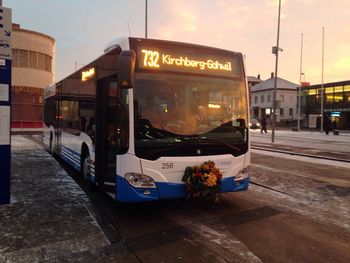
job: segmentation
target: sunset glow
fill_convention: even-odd
[[[268,79],[274,70],[275,57],[271,52],[271,47],[276,45],[278,0],[218,0],[148,0],[148,38],[163,39],[201,44],[241,52],[245,55],[248,75],[259,76],[263,79]],[[56,39],[57,56],[56,79],[58,80],[73,72],[75,62],[86,64],[100,55],[108,42],[120,36],[130,36],[144,37],[145,26],[144,21],[144,0],[115,1],[107,0],[101,3],[78,0],[74,1],[4,0],[4,5],[13,9],[13,21],[20,23],[22,27],[48,34]],[[301,32],[304,36],[303,69],[305,81],[316,84],[321,82],[322,35],[322,27],[325,27],[325,57],[324,82],[340,81],[350,79],[350,17],[348,13],[350,2],[346,0],[331,1],[323,0],[282,0],[281,19],[280,46],[284,49],[279,58],[279,76],[295,83],[299,82],[301,38]]]

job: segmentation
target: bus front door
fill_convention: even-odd
[[[100,188],[110,194],[115,194],[116,172],[116,157],[118,153],[118,118],[117,114],[118,98],[118,81],[116,77],[109,77],[104,79],[98,80],[97,89],[97,95],[96,122],[96,180]]]

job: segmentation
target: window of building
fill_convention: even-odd
[[[342,102],[343,100],[343,94],[334,94],[334,102]]]
[[[22,67],[27,68],[29,66],[28,51],[26,50],[19,50],[19,67]]]
[[[41,53],[38,53],[38,69],[44,70],[45,68],[45,55]]]
[[[292,117],[293,117],[293,108],[289,108],[289,116]]]
[[[19,50],[17,49],[13,49],[12,52],[12,66],[15,67],[19,67]]]
[[[267,98],[267,101],[270,102],[271,102],[271,95],[269,94]]]
[[[332,103],[333,101],[333,93],[331,94],[325,94],[326,103]]]
[[[37,68],[38,66],[37,56],[37,52],[31,51],[29,51],[29,67],[32,68]]]
[[[344,98],[344,102],[350,103],[350,85],[346,85],[348,86],[344,86],[344,92],[343,94]]]
[[[52,72],[52,59],[53,58],[48,55],[41,53],[33,51],[24,50],[18,49],[13,49],[12,52],[12,66],[15,67],[31,68],[36,69]]]
[[[329,88],[325,88],[325,94],[333,94],[334,90],[334,88],[332,87],[327,87]]]
[[[47,71],[51,72],[52,70],[52,60],[50,56],[46,55],[45,56],[45,61],[44,70]]]
[[[284,102],[284,95],[280,95],[280,101],[283,102]]]
[[[280,116],[284,116],[284,109],[282,108],[280,108]]]
[[[264,103],[264,95],[261,95],[261,103]]]
[[[337,93],[342,93],[343,91],[343,86],[338,86],[334,88],[334,92]]]
[[[310,89],[308,92],[309,95],[316,95],[317,94],[317,90],[315,89]]]
[[[258,102],[258,96],[254,96],[254,103],[257,104]]]

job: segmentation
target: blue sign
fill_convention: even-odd
[[[11,164],[11,135],[10,131],[11,111],[11,77],[12,71],[11,62],[11,30],[12,24],[11,13],[11,9],[5,8],[0,6],[1,19],[0,20],[0,204],[5,204],[10,203],[10,186]]]
[[[10,135],[10,131],[11,97],[11,60],[5,60],[5,66],[0,66],[0,204],[10,203],[10,193],[11,155]]]

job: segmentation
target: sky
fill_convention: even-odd
[[[148,37],[152,38],[194,43],[221,48],[243,53],[246,58],[246,70],[248,75],[257,77],[259,73],[263,80],[268,79],[275,70],[276,57],[270,52],[277,42],[278,0],[148,0]],[[56,39],[56,82],[75,71],[76,64],[80,67],[90,62],[102,54],[105,47],[112,40],[122,36],[145,37],[145,0],[3,0],[3,6],[12,8],[13,23],[20,23],[22,28],[33,30],[49,35]],[[300,76],[302,81],[318,84],[322,82],[322,27],[324,27],[324,83],[350,79],[350,0],[282,0],[280,30],[280,47],[284,50],[279,53],[278,76],[295,83],[299,83]],[[301,57],[301,34],[303,34],[303,49]],[[301,62],[304,75],[300,75],[300,67]]]

